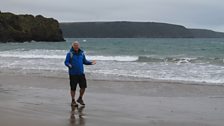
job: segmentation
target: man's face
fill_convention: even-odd
[[[79,49],[79,44],[78,43],[74,43],[73,45],[73,49],[76,51],[80,50]]]

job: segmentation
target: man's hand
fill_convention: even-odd
[[[96,60],[93,60],[92,63],[92,65],[95,65],[96,64]]]
[[[72,68],[72,65],[70,64],[67,66],[70,68]]]

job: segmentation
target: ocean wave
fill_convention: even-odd
[[[169,62],[184,63],[188,63],[193,62],[198,59],[196,58],[182,57],[157,57],[143,56],[139,56],[139,57],[138,61],[141,62]]]
[[[51,55],[28,55],[30,54],[23,55],[17,54],[19,55],[9,54],[0,54],[0,57],[5,57],[20,58],[31,58],[35,59],[36,58],[51,59],[60,59],[65,58],[65,56]]]
[[[133,77],[150,79],[167,80],[187,81],[213,83],[224,83],[224,65],[205,64],[201,64],[197,62],[223,62],[222,58],[188,57],[181,55],[170,57],[165,57],[153,55],[143,56],[115,56],[91,55],[87,54],[87,59],[91,60],[93,59],[100,60],[97,64],[91,67],[86,67],[85,70],[92,75],[99,74],[105,75],[105,77],[112,75],[115,75],[121,77]],[[34,72],[52,71],[52,74],[58,71],[63,71],[65,74],[67,70],[63,63],[67,50],[29,50],[21,49],[23,50],[0,51],[0,58],[4,60],[0,60],[0,68],[8,70],[15,69],[24,73],[27,71]],[[163,64],[165,62],[173,62],[171,63]],[[98,77],[103,78],[101,75]],[[113,61],[119,61],[117,62],[111,62]],[[151,63],[144,63],[149,62]]]
[[[65,59],[65,55],[40,55],[24,54],[25,55],[21,54],[0,54],[0,57],[5,57],[20,58],[28,58],[33,59],[38,58],[42,59],[40,58],[45,59]],[[128,56],[87,56],[88,59],[96,60],[109,61],[137,61],[138,59],[138,57]]]
[[[87,53],[86,55],[87,59],[94,60],[107,61],[111,61],[130,62],[142,62],[161,63],[174,63],[178,64],[193,63],[197,63],[216,64],[224,64],[224,59],[219,57],[196,57],[178,56],[173,56],[165,57],[153,55],[143,56],[139,56],[117,55],[113,56],[109,55],[92,55]],[[34,58],[51,59],[65,59],[65,56],[67,52],[67,50],[54,50],[36,49],[32,50],[18,49],[17,50],[13,50],[3,51],[0,52],[0,57],[6,57],[21,58],[36,59]]]
[[[19,49],[15,49],[17,50],[1,51],[0,53],[0,57],[5,57],[20,58],[35,59],[35,58],[50,59],[60,59],[65,58],[66,51],[64,50],[51,50],[37,49],[29,50]]]
[[[0,52],[0,57],[6,57],[19,58],[36,59],[34,58],[51,59],[65,59],[65,56],[67,52],[66,50],[41,50],[37,49],[33,50],[29,50],[27,51],[23,49],[19,49],[21,50],[5,51]],[[132,61],[136,61],[138,60],[138,56],[112,56],[94,55],[87,55],[87,58],[90,59],[106,61],[127,61],[131,62]]]
[[[133,61],[137,61],[138,60],[138,56],[87,56],[87,58],[92,59],[106,61],[129,61],[129,62]]]
[[[185,63],[201,63],[216,64],[224,64],[224,60],[223,58],[215,57],[160,57],[144,56],[139,56],[138,60],[136,61],[141,62],[155,62],[174,63],[180,64]]]

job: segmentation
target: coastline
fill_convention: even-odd
[[[94,59],[98,61],[97,65],[92,67],[86,66],[85,72],[90,75],[88,79],[103,80],[108,80],[115,81],[113,80],[136,81],[161,81],[174,83],[177,81],[182,83],[197,84],[201,84],[224,85],[223,53],[219,51],[223,49],[215,47],[222,47],[223,43],[223,39],[136,39],[97,39],[71,38],[67,38],[65,43],[44,42],[38,43],[23,43],[19,44],[14,43],[12,44],[8,43],[4,44],[0,47],[0,56],[2,59],[0,62],[2,72],[13,71],[29,74],[34,74],[34,75],[47,73],[43,76],[55,75],[56,77],[60,76],[64,77],[67,73],[67,69],[64,65],[65,56],[73,40],[77,40],[81,42],[83,48],[86,52],[87,59],[92,60]],[[137,40],[140,48],[137,49],[132,46]],[[214,43],[214,46],[209,46]],[[53,46],[48,46],[50,44]]]
[[[224,117],[224,99],[224,86],[208,85],[183,84],[154,81],[149,82],[141,81],[120,81],[90,80],[87,75],[88,86],[86,94],[84,98],[87,104],[83,110],[75,110],[73,113],[70,105],[69,86],[69,82],[67,78],[39,76],[40,75],[24,75],[5,73],[0,73],[0,100],[0,119],[1,125],[9,126],[16,125],[46,125],[50,126],[75,125],[81,126],[116,125],[124,125],[133,126],[137,125],[142,126],[152,125],[167,126],[177,126],[181,125],[186,126],[192,125],[197,126],[222,126],[224,122],[222,118]]]
[[[138,77],[130,77],[119,75],[113,75],[115,74],[108,75],[96,73],[93,73],[85,72],[85,76],[86,75],[88,80],[95,81],[120,82],[134,82],[139,83],[137,82],[152,83],[159,83],[172,84],[191,85],[199,85],[204,86],[202,85],[209,86],[219,86],[224,87],[224,83],[212,83],[200,81],[194,81],[176,80],[157,79]],[[68,75],[67,71],[57,70],[45,70],[25,69],[19,69],[13,68],[15,69],[2,68],[0,71],[0,75],[13,75],[17,76],[19,75],[26,76],[30,76],[30,77],[34,76],[50,78],[55,78],[68,79]]]

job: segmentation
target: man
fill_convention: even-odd
[[[75,96],[77,84],[79,84],[80,90],[80,94],[78,99],[77,100],[78,103],[82,105],[86,105],[85,104],[83,100],[83,96],[87,87],[86,79],[85,76],[84,72],[84,68],[83,64],[88,65],[92,65],[96,64],[96,62],[95,60],[91,61],[88,61],[85,56],[84,52],[80,49],[80,45],[78,41],[76,41],[72,43],[72,47],[68,53],[67,53],[66,57],[65,62],[64,62],[66,66],[67,66],[69,70],[69,74],[70,84],[71,92],[70,90],[72,100],[71,105],[77,107],[78,105],[75,100]]]

